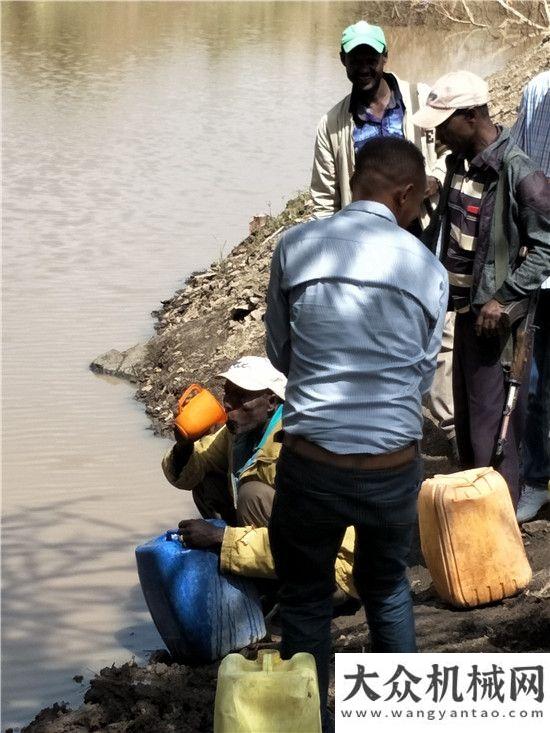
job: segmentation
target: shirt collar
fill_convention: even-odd
[[[497,125],[499,133],[495,141],[488,146],[471,160],[470,166],[478,168],[488,167],[499,173],[502,164],[502,160],[505,148],[508,143],[510,135],[510,130]]]
[[[360,200],[351,203],[342,210],[359,211],[365,213],[372,214],[388,220],[396,225],[397,225],[397,221],[393,213],[387,206],[379,202],[368,200]]]
[[[383,113],[382,118],[379,118],[372,113],[370,107],[366,107],[364,104],[360,103],[357,106],[354,113],[354,119],[357,118],[360,122],[364,123],[371,120],[375,122],[379,122],[395,109],[399,106],[399,104],[393,91],[392,92],[388,104]]]
[[[383,78],[387,83],[392,93],[388,107],[386,108],[386,112],[390,111],[402,103],[401,94],[396,78],[390,73],[384,73]],[[361,100],[361,92],[354,87],[352,87],[352,91],[350,96],[349,111],[355,119],[358,117],[358,113],[360,110],[363,114],[368,109]]]

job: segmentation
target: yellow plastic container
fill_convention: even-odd
[[[525,588],[531,580],[532,572],[526,555],[506,482],[498,472],[491,468],[479,468],[446,475],[437,475],[423,482],[418,502],[421,547],[437,593],[450,604],[461,607],[472,607],[496,601],[516,594]]]
[[[246,660],[241,654],[229,654],[222,662],[219,668],[215,702],[214,733],[321,733],[319,692],[314,657],[308,653],[297,653],[289,660],[283,661],[277,651],[261,650],[257,660]]]

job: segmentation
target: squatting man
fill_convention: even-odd
[[[174,429],[175,444],[164,457],[162,467],[167,480],[177,488],[192,492],[194,501],[203,519],[186,519],[179,522],[179,532],[187,547],[216,549],[220,553],[220,571],[259,578],[276,578],[267,529],[274,497],[276,463],[281,449],[280,439],[282,408],[285,395],[286,378],[264,357],[244,356],[219,376],[224,379],[223,405],[227,415],[227,423],[212,434],[207,434],[195,441],[184,438],[178,428]],[[337,589],[332,600],[339,613],[353,611],[358,604],[352,578],[353,551],[355,539],[353,527],[346,532],[335,565]],[[222,518],[228,525],[224,528],[214,526],[205,519]]]

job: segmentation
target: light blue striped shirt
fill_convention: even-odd
[[[447,273],[439,261],[415,237],[398,226],[392,212],[381,203],[362,201],[353,203],[330,218],[296,226],[283,235],[273,256],[266,317],[267,353],[274,366],[288,376],[282,426],[287,433],[299,435],[335,453],[380,453],[396,450],[422,437],[421,399],[431,384],[440,347],[448,296]]]
[[[532,79],[526,86],[523,92],[517,120],[511,131],[511,138],[547,176],[550,176],[550,71],[544,71]]]
[[[550,71],[544,71],[536,76],[526,85],[522,96],[518,118],[511,131],[511,138],[547,176],[550,176]],[[543,283],[542,288],[546,289],[550,288],[550,277]]]

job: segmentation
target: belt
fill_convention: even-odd
[[[403,448],[391,452],[379,454],[336,454],[321,447],[300,436],[283,433],[283,445],[294,453],[304,458],[336,467],[345,469],[376,470],[391,469],[403,466],[413,461],[418,456],[418,443],[414,442]]]

